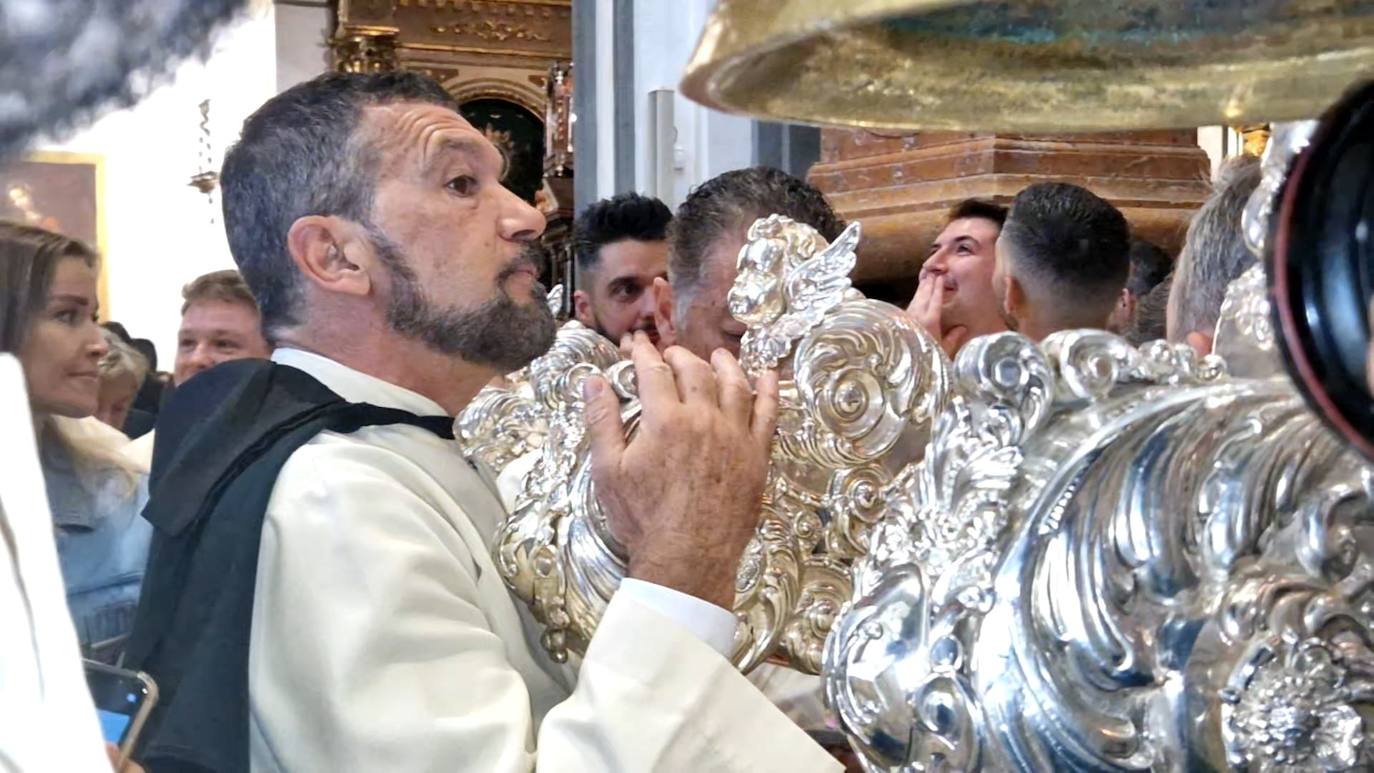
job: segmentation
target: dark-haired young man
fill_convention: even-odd
[[[1173,269],[1173,259],[1164,249],[1144,239],[1133,237],[1131,241],[1128,278],[1124,289],[1109,321],[1109,329],[1127,336],[1136,326],[1134,321],[1145,298],[1162,282],[1169,276]]]
[[[619,345],[623,336],[643,330],[655,344],[659,338],[654,318],[655,303],[653,289],[653,280],[667,276],[667,230],[673,214],[661,200],[632,193],[626,193],[591,204],[577,219],[574,230],[574,246],[578,268],[577,287],[572,296],[575,319]]]
[[[948,356],[953,358],[961,347],[972,338],[1006,330],[991,283],[996,258],[995,247],[1007,215],[1006,207],[985,199],[967,199],[951,208],[944,228],[931,246],[929,255],[921,267],[918,289],[907,312],[938,341]]]
[[[1126,219],[1114,206],[1082,187],[1066,183],[1039,183],[1022,190],[1014,199],[997,244],[997,259],[993,282],[1006,326],[1038,342],[1056,331],[1079,328],[1105,329],[1124,287],[1129,270],[1130,234]]]

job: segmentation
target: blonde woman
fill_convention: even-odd
[[[119,432],[93,431],[85,420],[99,409],[101,363],[111,351],[96,321],[98,256],[82,243],[32,226],[0,222],[0,352],[16,354],[23,368],[57,540],[59,558],[69,606],[84,654],[108,662],[118,658],[134,617],[152,529],[139,515],[147,495],[145,475],[121,452],[127,441]]]
[[[99,364],[100,384],[95,418],[107,425],[122,432],[135,398],[148,374],[149,366],[146,358],[111,330],[101,329],[109,351]]]

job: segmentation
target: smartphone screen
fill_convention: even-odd
[[[122,742],[125,733],[132,720],[132,715],[118,713],[103,709],[97,709],[97,712],[105,741],[118,745]]]
[[[116,745],[123,745],[136,718],[140,717],[150,697],[150,682],[145,675],[113,668],[88,661],[86,665],[86,677],[105,740]]]

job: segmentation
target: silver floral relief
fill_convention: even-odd
[[[1242,231],[1247,245],[1255,255],[1264,256],[1273,210],[1293,160],[1308,146],[1319,124],[1318,120],[1305,120],[1271,124],[1271,134],[1262,158],[1262,176],[1260,184],[1248,201],[1242,217]]]
[[[1012,333],[976,339],[956,358],[954,398],[937,423],[923,461],[900,472],[882,492],[888,504],[856,569],[854,595],[836,622],[823,659],[827,699],[869,770],[1337,771],[1374,767],[1374,560],[1374,472],[1309,413],[1287,378],[1236,378],[1215,358],[1197,359],[1187,347],[1155,342],[1138,350],[1105,332],[1075,331],[1053,335],[1038,347]],[[1251,324],[1246,345],[1258,346],[1266,334]],[[1232,292],[1254,294],[1256,285],[1240,281]]]
[[[751,376],[775,366],[782,373],[778,429],[758,528],[742,559],[736,579],[734,662],[746,670],[771,657],[813,674],[819,671],[825,641],[840,608],[852,595],[850,564],[863,554],[884,506],[881,492],[898,473],[919,459],[948,392],[948,362],[931,338],[896,307],[863,298],[849,283],[861,230],[854,223],[830,245],[812,228],[777,215],[756,221],[738,258],[738,277],[727,301],[733,314],[747,325],[740,360]],[[520,373],[482,391],[459,422],[465,451],[498,470],[524,463],[515,505],[499,535],[493,552],[503,577],[544,626],[543,644],[557,660],[582,652],[626,570],[626,562],[597,502],[583,429],[581,382],[593,373],[607,376],[621,399],[628,435],[636,433],[639,408],[633,370],[610,343],[578,323],[566,324],[552,349]]]
[[[1248,377],[1263,377],[1279,375],[1284,371],[1278,348],[1268,295],[1266,275],[1262,264],[1258,263],[1249,268],[1231,284],[1220,312],[1214,335],[1214,350],[1227,364],[1228,370],[1234,375]]]

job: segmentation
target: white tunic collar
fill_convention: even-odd
[[[275,362],[302,370],[347,401],[367,403],[378,406],[398,409],[422,416],[448,416],[447,412],[436,402],[413,391],[359,371],[321,355],[294,348],[277,348],[270,358]]]

